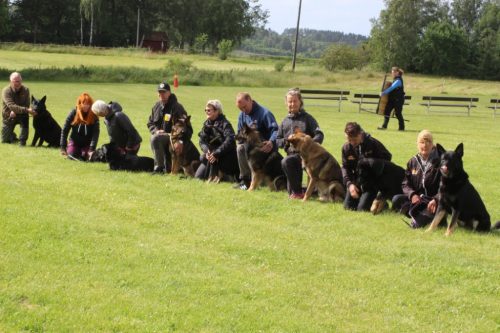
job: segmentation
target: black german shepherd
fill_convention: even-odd
[[[154,168],[154,159],[147,157],[139,157],[135,155],[129,154],[122,154],[118,149],[114,143],[109,143],[103,145],[101,149],[108,163],[111,170],[141,171],[148,172],[152,172]]]
[[[464,171],[462,158],[463,156],[463,143],[460,143],[454,151],[447,151],[439,144],[437,144],[437,150],[441,158],[440,171],[442,176],[440,184],[439,193],[440,198],[435,216],[427,231],[431,231],[437,228],[442,219],[451,212],[451,220],[448,221],[448,226],[445,235],[450,236],[457,225],[459,225],[472,230],[485,232],[490,231],[491,227],[490,217],[482,200],[479,194],[470,182],[468,178],[468,174]],[[500,224],[497,222],[496,227]]]
[[[264,180],[268,183],[270,190],[282,190],[284,184],[276,185],[280,182],[275,181],[279,179],[284,179],[285,175],[281,167],[281,162],[283,157],[279,152],[275,151],[267,153],[261,149],[263,143],[257,130],[245,124],[236,136],[236,140],[245,146],[245,148],[251,172],[251,182],[248,191],[254,191]]]
[[[61,132],[61,128],[51,115],[47,109],[45,104],[46,96],[42,97],[39,101],[33,95],[31,99],[31,104],[32,110],[37,112],[37,114],[33,119],[33,126],[35,130],[34,137],[31,145],[35,146],[38,140],[38,146],[42,146],[43,142],[47,142],[49,147],[60,147]]]
[[[391,200],[394,195],[402,193],[402,184],[405,174],[405,170],[401,167],[389,161],[376,158],[361,158],[358,163],[358,183],[362,190],[363,191],[379,191],[371,207],[370,211],[374,214],[378,214],[386,205],[386,200]]]

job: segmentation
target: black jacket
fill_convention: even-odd
[[[75,108],[69,112],[62,129],[60,143],[61,148],[66,149],[67,147],[67,138],[70,130],[71,130],[70,139],[78,145],[78,146],[83,147],[90,146],[90,150],[94,151],[97,145],[100,132],[100,126],[98,118],[95,123],[91,125],[80,124],[72,125],[71,124],[73,121],[77,112]]]
[[[114,102],[109,102],[110,111],[105,118],[104,122],[107,128],[108,133],[110,138],[110,142],[115,143],[119,147],[125,148],[126,147],[132,148],[143,142],[141,137],[131,122],[127,115],[122,112],[122,107],[118,103]]]
[[[177,98],[175,94],[171,94],[166,105],[159,101],[153,106],[151,114],[148,121],[147,126],[151,134],[155,134],[155,130],[163,130],[167,133],[171,132],[173,124],[173,120],[181,117],[182,116],[187,116],[187,113],[182,105],[178,103]],[[182,140],[187,141],[191,139],[193,132],[191,124],[189,125]]]
[[[279,148],[283,148],[288,155],[297,153],[294,149],[286,140],[289,135],[293,134],[296,127],[297,127],[304,133],[310,136],[316,142],[320,144],[323,143],[324,135],[314,117],[307,113],[305,110],[301,109],[297,114],[288,114],[284,119],[278,129],[278,133],[277,137],[276,142]]]
[[[362,143],[355,148],[348,142],[343,145],[342,150],[342,173],[345,186],[348,187],[352,183],[357,184],[358,172],[357,168],[359,159],[362,157],[369,158],[378,158],[390,161],[392,157],[391,153],[388,151],[382,143],[367,133],[363,133]]]
[[[205,154],[210,150],[216,158],[236,151],[235,133],[231,123],[227,120],[225,116],[221,114],[215,121],[207,120],[205,121],[201,130],[199,133],[199,144],[201,149]]]
[[[409,201],[413,195],[424,195],[430,197],[436,197],[438,193],[441,176],[440,169],[440,158],[435,148],[429,156],[427,168],[424,166],[419,155],[417,154],[408,161],[402,186],[403,193],[408,197]]]

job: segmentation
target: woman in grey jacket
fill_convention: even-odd
[[[288,155],[281,162],[282,168],[287,178],[287,190],[291,199],[302,199],[304,195],[302,188],[302,178],[303,172],[301,159],[299,155],[287,141],[288,136],[294,133],[295,128],[299,128],[304,133],[310,136],[316,142],[321,144],[325,135],[321,131],[317,122],[313,117],[304,110],[304,106],[300,91],[297,87],[289,90],[286,95],[286,102],[288,114],[284,119],[279,127],[276,141],[279,148],[283,148]]]

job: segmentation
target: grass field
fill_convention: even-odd
[[[284,193],[273,193],[264,188],[252,193],[232,189],[230,184],[214,185],[177,177],[109,171],[106,165],[79,163],[63,159],[57,150],[0,145],[0,235],[0,332],[93,332],[228,332],[498,332],[500,326],[499,301],[500,241],[499,234],[480,235],[459,229],[451,238],[444,238],[442,229],[433,234],[409,229],[401,220],[401,216],[387,212],[378,216],[344,211],[341,205],[291,201]],[[347,121],[358,121],[393,153],[393,160],[402,166],[415,153],[416,133],[425,127],[434,133],[436,141],[451,149],[461,142],[465,145],[464,163],[472,182],[481,195],[494,221],[500,220],[499,119],[493,119],[490,110],[481,105],[471,117],[443,115],[426,116],[415,100],[403,113],[410,120],[404,133],[396,132],[396,121],[392,119],[386,132],[375,131],[382,119],[372,114],[357,113],[355,104],[349,103],[339,112],[306,101],[306,108],[317,119],[325,133],[325,147],[339,159],[344,136],[342,130]],[[25,81],[35,96],[48,95],[47,106],[60,124],[81,92],[88,91],[94,98],[119,101],[144,139],[139,155],[151,156],[146,122],[156,97],[156,85],[122,84],[50,83]],[[205,100],[220,98],[227,116],[235,126],[238,112],[233,105],[237,91],[249,90],[255,99],[272,110],[279,122],[285,115],[284,88],[208,87],[182,87],[176,93],[192,117],[195,133],[201,128]],[[444,85],[449,95],[473,92],[486,96],[498,93],[500,84],[448,79]],[[430,85],[440,90],[440,79],[408,76],[407,81],[414,91],[408,93],[420,97]],[[347,89],[370,90],[377,79],[345,73]],[[100,144],[107,142],[102,129]],[[337,81],[331,88],[341,87]]]

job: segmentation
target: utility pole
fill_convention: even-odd
[[[299,0],[299,6],[297,22],[295,40],[294,51],[293,55],[292,66],[292,73],[295,70],[296,58],[298,43],[299,28],[300,22],[301,6],[302,0]]]
[[[140,6],[138,6],[137,11],[137,20],[136,37],[136,48],[140,47],[139,46],[139,35],[140,19]]]

